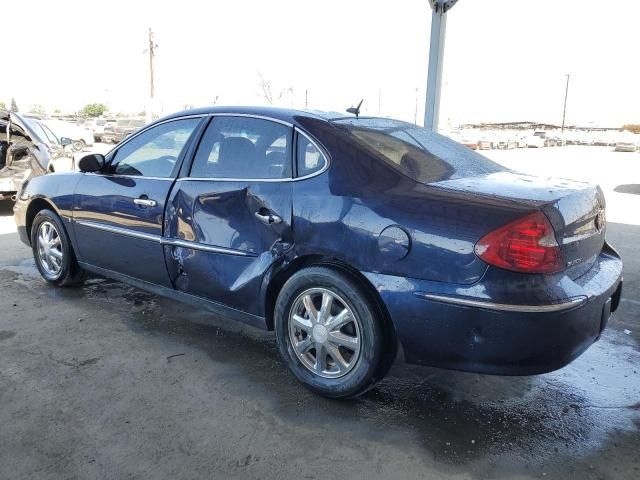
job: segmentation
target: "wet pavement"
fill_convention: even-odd
[[[552,374],[530,377],[495,377],[396,364],[388,378],[364,396],[354,401],[333,401],[316,396],[299,385],[280,360],[272,334],[252,329],[110,280],[93,278],[80,290],[49,288],[38,276],[27,248],[19,245],[14,233],[0,233],[0,474],[0,478],[256,478],[268,479],[379,478],[521,478],[640,479],[640,226],[610,223],[608,236],[625,258],[625,289],[620,308],[599,342],[568,367]]]

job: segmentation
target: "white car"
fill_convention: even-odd
[[[623,131],[621,134],[617,135],[614,151],[619,152],[635,152],[640,145],[640,135],[627,131]]]
[[[102,142],[103,140],[105,129],[105,125],[117,123],[115,119],[97,118],[90,118],[85,120],[83,126],[91,130],[95,142]]]
[[[545,136],[546,136],[545,132],[535,132],[528,136],[526,142],[528,148],[541,148],[545,146]]]
[[[58,137],[65,137],[69,138],[73,141],[72,145],[72,149],[77,152],[84,150],[87,146],[93,146],[94,142],[93,132],[88,128],[59,120],[43,120],[42,122],[46,124]]]

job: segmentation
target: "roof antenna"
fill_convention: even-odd
[[[360,113],[360,108],[363,102],[363,99],[361,99],[357,106],[358,107],[350,107],[347,109],[346,110],[347,113],[355,114],[356,118],[358,118]]]

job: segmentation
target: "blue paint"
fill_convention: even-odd
[[[77,173],[39,177],[30,180],[23,191],[31,197],[16,203],[16,219],[21,237],[28,242],[29,206],[36,199],[47,201],[65,220],[80,262],[104,273],[113,271],[168,291],[202,300],[204,306],[227,306],[235,317],[266,327],[270,311],[268,289],[271,281],[304,258],[342,266],[360,273],[379,296],[392,321],[408,362],[501,374],[531,374],[556,369],[569,362],[596,340],[604,327],[603,308],[609,297],[619,298],[622,263],[616,252],[605,243],[605,231],[595,220],[605,201],[601,189],[577,182],[540,179],[508,171],[449,140],[401,122],[363,119],[334,122],[324,115],[282,109],[248,108],[190,110],[189,115],[202,115],[204,119],[181,156],[177,177],[165,180]],[[278,181],[240,180],[192,180],[188,178],[194,151],[211,114],[259,115],[285,122],[309,135],[327,153],[329,169],[309,178]],[[474,254],[474,245],[484,234],[536,210],[544,211],[553,226],[568,268],[554,275],[519,274],[490,267]],[[503,304],[546,305],[577,297],[588,298],[583,306],[567,311],[548,313],[516,313],[457,306],[415,296],[420,292],[455,296]],[[362,140],[383,130],[409,146],[399,168]],[[90,228],[80,222],[95,222],[153,236],[153,241]],[[411,159],[427,143],[434,157],[434,170],[417,170]],[[256,212],[275,214],[282,222],[265,224],[256,217]],[[141,207],[132,201],[142,195],[157,201],[156,207]],[[186,246],[175,241],[194,242]]]

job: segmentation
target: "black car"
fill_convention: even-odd
[[[62,154],[64,146],[70,144],[71,140],[67,138],[58,138],[51,130],[36,119],[27,119],[14,112],[0,112],[0,200],[8,198],[15,199],[16,192],[20,190],[23,183],[30,178],[41,175],[53,170],[52,159]]]

